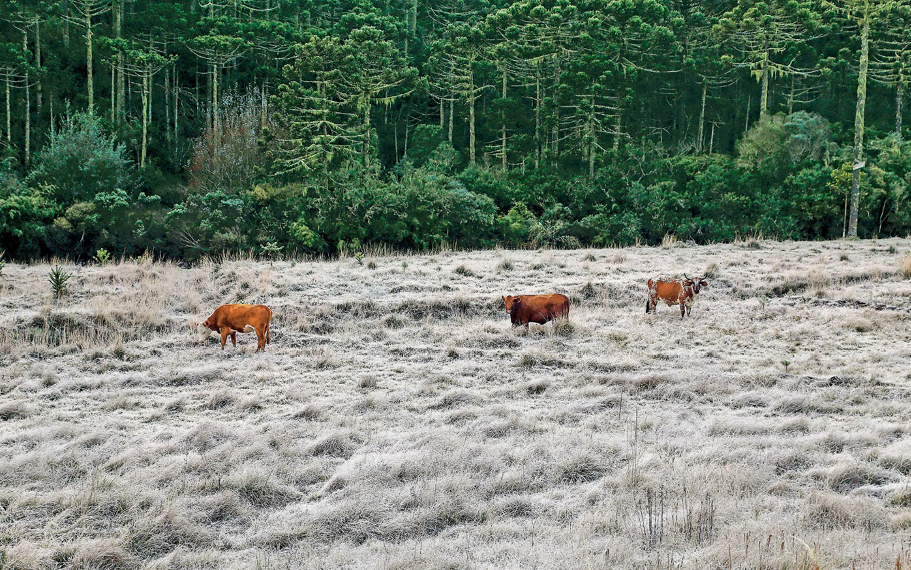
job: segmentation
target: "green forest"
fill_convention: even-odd
[[[903,101],[911,63],[911,0],[267,0],[3,0],[0,23],[0,247],[7,259],[152,254],[190,260],[227,251],[264,256],[353,253],[372,246],[415,251],[444,248],[623,246],[660,243],[665,236],[698,243],[723,242],[747,236],[786,239],[905,236],[911,233],[911,157]]]

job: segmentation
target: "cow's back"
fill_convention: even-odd
[[[272,313],[271,309],[263,305],[235,304],[227,304],[217,308],[210,318],[217,326],[221,327],[226,326],[236,330],[244,330],[246,325],[258,326],[262,324],[267,324],[271,321]]]
[[[527,324],[531,322],[542,324],[559,317],[568,317],[569,301],[565,295],[559,294],[550,294],[546,295],[519,295],[520,302],[515,307],[512,317],[513,324]]]

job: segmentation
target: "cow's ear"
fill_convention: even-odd
[[[701,281],[700,285],[703,287],[707,287],[707,282],[703,280],[704,281]]]

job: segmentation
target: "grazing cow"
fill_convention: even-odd
[[[531,322],[542,324],[557,318],[568,318],[569,308],[569,299],[563,294],[549,294],[547,295],[530,295],[508,296],[502,297],[507,311],[514,327],[522,325],[528,326]]]
[[[197,330],[202,341],[212,331],[220,332],[222,349],[224,350],[227,338],[231,337],[232,343],[236,348],[236,333],[256,332],[258,339],[258,347],[256,351],[264,350],[266,344],[271,342],[270,333],[270,324],[272,316],[272,311],[264,305],[229,304],[218,307],[203,323],[197,324]]]
[[[702,287],[707,287],[707,283],[702,277],[690,278],[684,274],[684,279],[668,280],[648,280],[648,297],[646,305],[646,313],[654,312],[659,299],[663,300],[668,306],[679,304],[682,318],[691,313],[691,309],[697,295]]]

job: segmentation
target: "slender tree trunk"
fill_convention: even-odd
[[[24,133],[24,165],[30,165],[30,148],[31,126],[30,86],[29,85],[29,75],[26,71],[25,77],[24,92],[25,92],[24,107],[25,128]]]
[[[901,141],[902,135],[902,122],[904,82],[904,78],[902,72],[900,71],[897,83],[896,96],[896,117],[895,122],[896,128],[895,130],[897,138]]]
[[[219,95],[220,67],[217,63],[213,63],[212,82],[212,110],[213,115],[212,122],[216,140],[216,146],[220,146],[218,143],[220,139],[219,123],[220,119],[219,112]]]
[[[471,69],[471,63],[469,63],[469,87],[468,91],[469,105],[469,152],[470,164],[474,165],[476,162],[476,129],[475,104],[476,100],[473,69]]]
[[[861,170],[860,165],[863,160],[863,147],[868,66],[869,62],[869,29],[870,11],[869,4],[865,2],[861,30],[861,48],[855,120],[855,141],[851,199],[848,236],[856,238],[858,234],[858,223],[860,188],[860,178]]]
[[[770,57],[769,50],[769,43],[767,37],[764,44],[764,47],[761,76],[761,88],[760,111],[760,117],[764,116],[768,114],[768,100],[769,78],[769,61]]]
[[[622,108],[618,107],[618,110],[616,126],[616,132],[613,145],[613,150],[618,152],[622,129]]]
[[[150,90],[150,74],[147,70],[142,77],[142,90],[141,94],[142,102],[142,139],[140,165],[141,169],[145,167],[147,152],[147,138],[149,114],[148,110]]]
[[[125,108],[125,84],[124,55],[119,50],[116,56],[117,78],[117,87],[116,120],[118,124],[122,124],[125,120],[126,111]],[[115,32],[117,40],[122,38],[123,15],[124,6],[122,0],[118,0],[113,7],[115,19]]]
[[[87,5],[85,15],[86,17],[85,24],[87,28],[86,35],[87,78],[88,108],[89,114],[94,114],[94,102],[93,63],[93,37],[91,15],[91,7]]]
[[[594,174],[595,154],[597,135],[595,127],[595,95],[593,91],[590,95],[590,106],[587,131],[589,139],[588,146],[589,177],[593,178]]]
[[[69,49],[70,42],[70,38],[69,27],[70,23],[69,12],[69,4],[68,0],[63,0],[63,34],[64,46]]]
[[[535,160],[535,169],[539,168],[542,157],[541,119],[541,86],[540,69],[536,67],[536,72],[535,117],[535,131],[534,136],[536,153]]]
[[[31,123],[30,90],[30,74],[25,70],[24,79],[24,119],[25,123],[24,132],[24,165],[30,165],[30,145]],[[23,53],[28,54],[28,37],[27,28],[23,33]]]
[[[439,103],[440,103],[440,125],[441,132],[445,127],[445,113],[444,100],[441,96]]]
[[[749,129],[750,116],[751,104],[751,96],[748,95],[748,98],[746,110],[746,114],[745,127],[744,132],[748,131]]]
[[[6,121],[6,135],[7,145],[11,146],[11,85],[10,72],[8,69],[5,83]]]
[[[788,113],[789,115],[793,113],[793,108],[795,97],[795,90],[796,76],[792,74],[791,79],[791,83],[790,92],[788,100]]]
[[[40,31],[40,21],[36,16],[35,23],[35,37],[36,59],[36,67],[40,70],[42,66],[42,57]],[[40,75],[38,76],[36,84],[36,100],[37,110],[39,121],[43,110],[43,84]]]
[[[110,87],[111,93],[110,104],[111,104],[109,117],[112,124],[115,120],[116,116],[116,66],[112,61],[111,68]]]
[[[419,0],[412,0],[412,1],[409,19],[409,30],[413,36],[416,32],[416,27],[418,11],[419,4]]]
[[[370,136],[371,132],[370,125],[370,119],[371,109],[369,95],[364,95],[364,113],[363,118],[364,140],[363,145],[364,165],[368,166],[370,162],[369,152],[370,150]]]
[[[714,143],[715,127],[715,123],[713,122],[711,128],[709,146],[708,150],[709,154],[713,154]]]
[[[173,139],[176,143],[178,139],[178,120],[179,98],[179,80],[175,63],[173,73],[173,96],[172,100],[173,108]],[[172,148],[176,149],[176,145]]]
[[[505,110],[505,103],[507,95],[507,70],[504,62],[502,70],[502,87],[501,96],[502,100],[501,111],[501,166],[504,172],[506,171],[508,166],[507,155],[507,136]]]
[[[454,98],[450,98],[449,103],[448,131],[448,140],[451,146],[453,143],[453,133],[454,119],[453,121],[454,113]]]
[[[701,102],[701,107],[696,145],[697,153],[701,154],[704,146],[704,134],[705,118],[707,94],[707,82],[703,82]]]
[[[165,67],[164,92],[165,102],[164,106],[165,112],[165,126],[166,142],[169,149],[172,145],[172,141],[170,125],[171,123],[171,106],[170,102],[171,96],[171,82],[170,78],[171,70],[170,66]]]
[[[560,105],[558,97],[559,93],[559,73],[560,75],[559,59],[555,56],[554,67],[554,91],[553,95],[554,105],[554,125],[552,133],[553,139],[553,143],[554,163],[558,162],[560,149],[559,147],[560,135],[560,119],[561,121]]]

